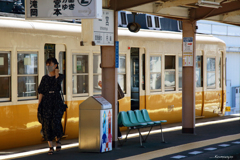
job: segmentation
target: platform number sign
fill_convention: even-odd
[[[78,3],[82,6],[87,6],[91,4],[92,0],[78,0]]]

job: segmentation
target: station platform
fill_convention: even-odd
[[[127,141],[123,145],[113,149],[112,151],[103,153],[80,153],[78,147],[78,139],[68,140],[62,140],[62,149],[60,152],[56,152],[52,155],[47,155],[48,149],[47,143],[39,145],[12,149],[10,150],[0,151],[0,159],[9,159],[32,160],[46,160],[50,159],[63,160],[67,159],[76,160],[74,159],[83,160],[111,160],[115,159],[120,160],[130,160],[134,159],[139,160],[172,160],[176,159],[191,160],[205,160],[209,159],[214,160],[240,160],[240,115],[237,114],[213,118],[197,119],[196,122],[195,134],[182,134],[182,128],[181,123],[163,125],[164,140],[168,143],[161,143],[161,134],[160,129],[156,128],[152,131],[148,138],[146,143],[142,143],[146,148],[140,148],[138,133],[133,131],[130,135]],[[123,139],[125,134],[123,133]]]

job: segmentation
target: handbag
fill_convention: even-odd
[[[37,116],[39,123],[43,124],[42,110],[41,104],[41,102],[38,107],[38,108]]]
[[[64,95],[63,97],[62,87],[61,90],[61,95],[63,104],[62,102],[62,109],[64,113],[68,107],[66,103],[65,105]]]

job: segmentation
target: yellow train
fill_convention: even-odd
[[[37,89],[42,76],[46,74],[45,61],[48,57],[56,57],[60,63],[60,72],[66,75],[63,85],[64,94],[69,108],[65,114],[62,122],[67,139],[78,138],[79,104],[83,102],[87,97],[101,93],[101,89],[100,46],[94,46],[90,47],[84,46],[80,46],[81,36],[81,25],[60,22],[38,21],[27,21],[23,19],[0,17],[0,24],[0,129],[0,150],[42,143],[40,132],[41,126],[37,119],[38,96]],[[182,94],[181,90],[182,84],[182,34],[170,32],[143,30],[138,33],[132,33],[124,28],[119,28],[120,64],[118,71],[118,81],[126,96],[119,101],[120,105],[119,110],[124,111],[135,109],[147,109],[150,115],[153,120],[166,119],[168,123],[181,122],[182,114]],[[211,117],[224,115],[226,98],[225,75],[225,65],[226,49],[224,42],[212,36],[202,35],[197,35],[196,57],[196,117]]]

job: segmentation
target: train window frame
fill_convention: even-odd
[[[9,68],[8,66],[8,74],[3,74],[1,75],[0,73],[0,78],[9,78],[9,98],[0,98],[0,102],[9,102],[11,101],[12,91],[12,73],[11,71],[12,67],[11,63],[12,64],[12,60],[11,51],[0,51],[0,54],[7,54],[8,56],[8,60],[10,63],[9,65],[8,63]],[[4,63],[4,60],[3,58],[3,62]],[[5,65],[3,64],[3,66]]]
[[[92,84],[93,87],[92,90],[93,95],[101,95],[102,94],[102,89],[101,84],[102,86],[102,84],[98,82],[99,89],[101,86],[101,91],[101,92],[94,92],[94,76],[101,76],[101,83],[102,81],[102,70],[100,66],[101,62],[101,54],[99,53],[93,53],[92,61],[93,65],[95,64],[94,61],[94,56],[100,56],[100,62],[97,66],[98,69],[100,69],[100,73],[96,72],[98,73],[94,73],[94,66],[92,71],[93,73],[92,81],[93,79]]]
[[[223,82],[222,83],[223,71],[223,65],[222,56],[218,57],[218,86],[221,90],[222,86]],[[222,55],[222,52],[221,53]]]
[[[172,92],[176,91],[176,77],[177,79],[176,74],[176,65],[177,65],[176,61],[177,57],[176,55],[168,54],[166,55],[164,55],[164,88],[165,92]],[[173,86],[167,87],[166,84],[166,72],[174,72],[175,80],[175,86]],[[172,65],[172,69],[166,69],[166,58],[167,56],[172,57],[174,57],[174,68]]]
[[[177,68],[178,72],[177,70],[178,74],[178,90],[181,91],[182,91],[182,87],[180,87],[180,78],[179,74],[180,76],[180,72],[182,76],[183,66],[182,64],[181,66],[181,70],[182,68],[181,72],[179,69],[180,67],[179,63],[180,65],[179,61],[180,63],[180,57],[181,59],[181,63],[182,61],[182,56],[178,56],[178,70]]]
[[[125,54],[121,54],[120,52],[119,57],[119,64],[118,73],[118,77],[119,79],[119,75],[123,75],[124,77],[124,86],[125,90],[123,89],[119,82],[118,80],[118,83],[120,86],[124,94],[127,94],[127,90],[126,86],[127,86],[126,82],[127,70],[126,68],[127,64],[127,55]],[[120,73],[119,71],[120,67],[120,57],[123,56],[125,57],[125,72],[124,73]]]
[[[199,88],[200,89],[204,87],[204,56],[202,54],[198,54],[197,56],[196,54],[196,58],[195,69],[196,67],[195,71],[196,79],[196,83],[195,84],[196,88]],[[198,60],[197,62],[197,57],[200,57],[201,63],[201,74],[200,72],[201,80],[201,86],[199,86],[201,87],[197,86],[197,77],[198,79],[197,75],[197,71],[196,73],[198,62],[197,64]]]
[[[162,92],[163,83],[162,82],[162,77],[163,75],[162,76],[163,68],[162,70],[163,66],[163,60],[162,62],[163,57],[162,55],[152,54],[150,54],[149,57],[149,87],[150,93]],[[160,63],[161,61],[160,68],[160,72],[151,72],[151,64],[150,66],[151,62],[151,57],[160,57]],[[160,80],[161,84],[160,85],[160,89],[151,89],[151,74],[160,74]]]
[[[72,53],[72,63],[72,65],[75,65],[73,63],[74,58],[73,57],[76,56],[87,56],[88,64],[88,72],[86,73],[74,73],[74,68],[72,67],[72,82],[73,84],[74,79],[73,78],[75,76],[88,76],[88,81],[87,79],[88,87],[87,85],[88,92],[86,93],[73,93],[74,89],[73,91],[74,87],[73,89],[74,86],[72,85],[72,97],[86,97],[90,95],[90,91],[89,82],[90,76],[89,63],[90,57],[88,53]]]
[[[64,95],[66,95],[66,51],[60,51],[58,55],[59,57],[58,56],[59,60],[59,72],[64,75],[64,78],[62,83],[61,86],[63,94]],[[64,71],[64,67],[65,69],[65,74]]]
[[[19,86],[18,78],[21,77],[36,77],[36,85],[35,83],[36,87],[36,96],[32,96],[20,97],[17,95],[17,100],[20,101],[36,100],[38,97],[38,88],[39,84],[38,83],[39,77],[38,73],[39,75],[39,51],[18,51],[17,54],[17,94],[18,94],[18,90],[19,90],[18,86]],[[37,56],[37,73],[35,74],[19,74],[18,72],[19,72],[18,68],[19,70],[18,63],[18,55],[20,54],[36,54]]]
[[[206,59],[206,81],[207,79],[206,84],[207,89],[216,89],[217,85],[216,84],[217,80],[216,82],[217,79],[216,78],[217,73],[217,69],[216,64],[217,66],[216,59],[217,59],[216,56],[207,56]],[[215,74],[215,83],[214,84],[216,85],[212,86],[208,86],[208,78],[207,74],[210,73],[210,72]],[[210,58],[214,58],[215,60],[215,66],[214,64],[215,68],[215,71],[208,71],[208,66],[207,68],[208,64],[208,59]]]

